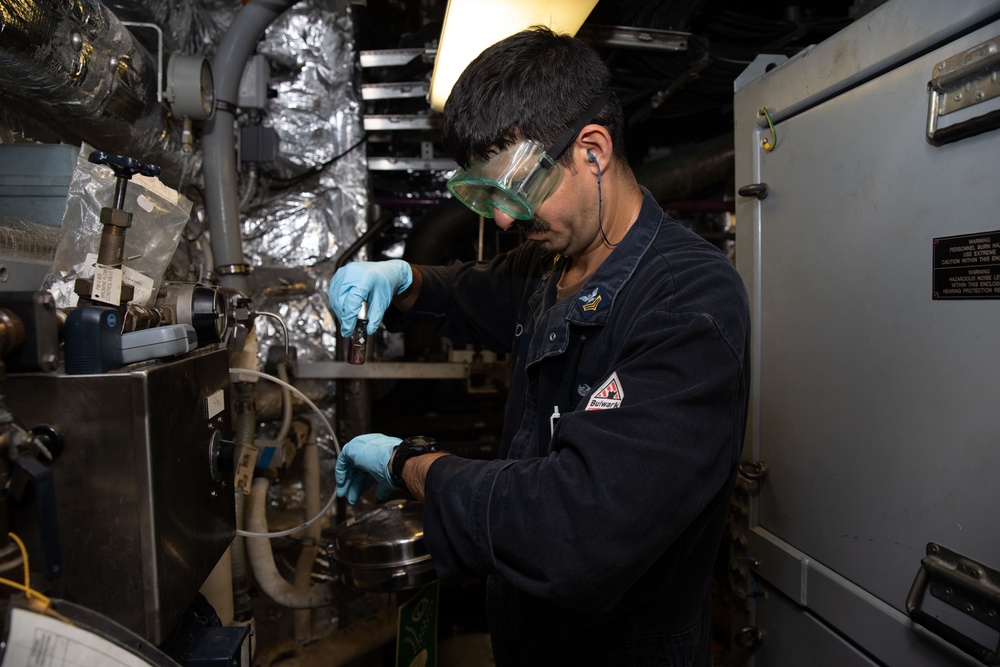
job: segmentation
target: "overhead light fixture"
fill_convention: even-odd
[[[534,25],[546,25],[556,32],[575,35],[596,4],[598,0],[449,0],[434,66],[430,87],[430,107],[437,111],[442,111],[452,87],[468,64],[486,48],[508,36]]]

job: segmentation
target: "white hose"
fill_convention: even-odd
[[[298,389],[292,385],[268,374],[259,371],[246,369],[233,369],[230,374],[239,375],[247,375],[269,380],[292,391],[312,409],[331,435],[336,453],[339,457],[340,447],[335,432],[326,417],[313,402]],[[300,525],[283,531],[267,532],[266,521],[263,522],[263,531],[255,530],[251,528],[247,530],[237,530],[237,534],[246,537],[264,537],[271,538],[284,537],[302,531],[326,515],[336,501],[336,492],[334,492],[322,510]]]
[[[330,605],[334,598],[333,587],[328,583],[301,589],[288,582],[278,571],[274,559],[270,541],[264,537],[249,537],[246,541],[248,554],[255,578],[263,591],[277,604],[294,609],[312,608]],[[266,478],[258,478],[253,481],[247,512],[247,527],[255,533],[266,533],[267,527],[265,515],[266,496],[270,483]]]

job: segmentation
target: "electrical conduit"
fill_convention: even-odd
[[[211,246],[220,285],[248,294],[247,269],[243,253],[239,212],[239,199],[234,129],[240,81],[247,61],[267,27],[298,0],[251,0],[238,12],[211,60],[217,105],[214,117],[205,123],[203,141],[206,210],[211,237]]]

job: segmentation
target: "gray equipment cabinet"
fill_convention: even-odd
[[[735,537],[728,551],[738,594],[746,599],[747,623],[738,643],[755,647],[748,662],[756,667],[944,666],[1000,664],[1000,357],[1000,129],[1000,4],[996,1],[890,0],[826,41],[788,59],[760,56],[737,81],[735,94],[737,263],[753,301],[753,386],[745,462],[734,502]]]

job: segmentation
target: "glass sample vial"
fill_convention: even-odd
[[[368,302],[362,302],[357,317],[356,325],[352,334],[348,342],[347,359],[348,363],[356,365],[364,364],[366,359],[367,341],[368,337],[366,329],[368,322],[367,316],[368,312]]]

